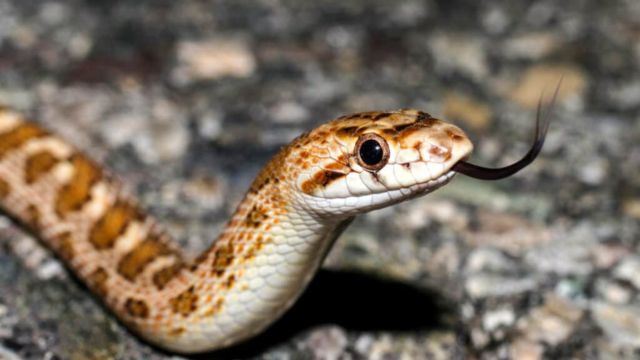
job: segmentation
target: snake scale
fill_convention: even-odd
[[[465,162],[473,148],[471,141],[458,127],[416,110],[359,113],[338,118],[298,137],[285,147],[262,169],[217,240],[195,260],[185,259],[166,233],[123,189],[118,180],[72,146],[9,108],[0,108],[0,208],[36,233],[126,326],[148,341],[167,350],[184,353],[202,352],[230,346],[261,332],[288,309],[307,285],[335,240],[355,215],[424,195],[448,183],[457,172],[484,179],[506,177],[530,163],[540,151],[548,123],[539,116],[534,146],[521,161],[503,169],[486,169]]]

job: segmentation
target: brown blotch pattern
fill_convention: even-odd
[[[127,202],[122,201],[118,201],[110,208],[102,216],[93,226],[89,235],[89,240],[94,247],[99,250],[103,250],[113,247],[116,241],[125,231],[127,227],[132,221],[141,219],[141,215],[138,209],[133,205]]]
[[[372,119],[373,121],[377,121],[388,117],[392,115],[391,114],[386,112],[382,112],[372,117]]]
[[[267,211],[261,207],[254,205],[247,215],[245,219],[245,224],[251,227],[255,228],[260,226],[264,221],[268,219]]]
[[[228,243],[219,247],[215,250],[213,263],[212,267],[213,273],[217,276],[222,276],[228,267],[233,261],[235,257],[235,250],[232,242],[228,242]]]
[[[170,300],[171,309],[176,313],[186,317],[187,316],[197,309],[198,295],[195,293],[193,285],[190,288]]]
[[[121,275],[127,280],[132,281],[143,271],[145,267],[158,257],[171,254],[171,251],[168,246],[155,237],[150,237],[139,244],[122,258],[118,264],[117,271]]]
[[[421,122],[432,119],[433,117],[429,114],[425,112],[422,111],[418,111],[417,117],[416,120],[417,122]]]
[[[68,261],[74,257],[75,251],[73,245],[73,240],[71,232],[65,232],[56,236],[56,245],[57,251],[61,258]]]
[[[318,188],[326,187],[332,182],[337,179],[344,177],[346,174],[338,172],[328,170],[326,171],[321,171],[316,173],[313,178],[306,181],[302,184],[302,191],[308,194],[312,194]]]
[[[1,200],[6,197],[9,193],[10,192],[10,188],[9,184],[5,181],[1,179],[0,180],[0,200]]]
[[[0,134],[0,158],[2,158],[5,154],[14,149],[18,148],[31,139],[41,137],[47,135],[46,131],[35,125],[26,123],[18,126],[10,131]]]
[[[104,296],[107,292],[107,288],[106,284],[108,280],[109,276],[106,270],[102,267],[98,267],[90,276],[89,274],[88,282],[95,290],[98,295]]]
[[[173,328],[169,333],[169,335],[177,337],[183,334],[186,330],[184,327]]]
[[[47,151],[41,151],[29,157],[26,162],[25,167],[25,181],[30,184],[35,182],[42,176],[50,171],[59,161],[54,155]]]
[[[146,302],[138,299],[128,298],[125,303],[125,308],[128,314],[134,317],[143,318],[147,318],[149,315],[149,308]]]
[[[101,171],[95,164],[84,157],[80,155],[74,155],[70,160],[75,170],[74,174],[70,182],[61,189],[58,195],[55,206],[56,211],[61,217],[65,217],[68,213],[79,210],[90,198],[90,192],[92,187],[101,178]]]
[[[232,288],[234,286],[236,278],[235,279],[235,275],[231,274],[226,280],[225,284],[224,282],[224,287],[228,290]]]
[[[224,302],[224,298],[220,297],[222,298],[218,298],[215,302],[204,314],[205,317],[209,317],[213,316],[222,310],[222,309]]]
[[[26,224],[35,229],[37,229],[40,225],[40,221],[41,217],[40,212],[37,207],[33,205],[29,205],[26,209],[24,220]]]
[[[160,290],[162,290],[170,280],[174,278],[182,269],[184,265],[181,261],[177,261],[177,262],[170,266],[164,268],[158,271],[153,275],[152,279],[155,286]]]

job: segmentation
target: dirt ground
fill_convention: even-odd
[[[296,306],[262,336],[235,348],[192,358],[322,359],[640,359],[640,1],[319,1],[273,0],[240,1],[88,0],[32,1],[0,0],[0,103],[20,109],[92,155],[117,173],[192,255],[205,248],[221,228],[259,169],[278,149],[299,134],[327,120],[350,112],[414,107],[459,124],[475,142],[474,162],[491,166],[509,164],[527,151],[540,94],[550,94],[562,76],[563,82],[547,142],[538,161],[507,181],[483,182],[458,176],[450,185],[429,196],[359,217],[339,240],[316,279]],[[155,349],[133,336],[32,236],[0,214],[0,359],[182,359]]]

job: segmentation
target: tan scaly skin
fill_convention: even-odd
[[[132,198],[122,193],[120,184],[96,164],[68,144],[10,110],[0,107],[0,208],[31,228],[106,305],[128,327],[150,342],[171,351],[188,353],[212,350],[235,344],[263,330],[280,316],[298,297],[318,268],[333,242],[355,215],[425,194],[447,183],[457,171],[476,177],[505,177],[517,171],[535,158],[541,146],[548,121],[539,122],[535,149],[511,169],[485,169],[463,162],[472,152],[472,143],[461,129],[416,110],[361,113],[338,118],[302,135],[281,150],[260,172],[224,230],[207,251],[193,261],[186,260],[155,221],[140,208]]]

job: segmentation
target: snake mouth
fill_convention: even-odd
[[[561,84],[560,80],[556,88],[553,96],[544,114],[542,114],[542,95],[538,102],[536,117],[536,124],[533,144],[525,156],[513,164],[499,168],[489,168],[480,166],[464,161],[459,161],[453,165],[451,169],[461,174],[471,177],[483,180],[496,180],[508,177],[516,173],[527,166],[534,161],[542,149],[550,122],[557,95]]]

